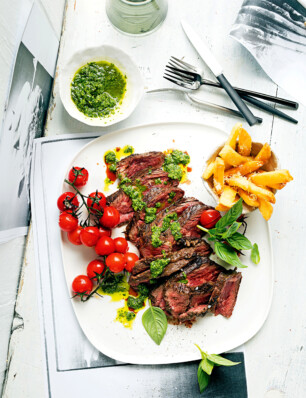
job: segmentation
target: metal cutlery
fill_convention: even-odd
[[[225,90],[247,121],[250,126],[252,126],[257,123],[257,120],[253,114],[247,106],[243,101],[239,95],[233,88],[224,75],[222,68],[218,61],[217,61],[209,47],[206,44],[187,22],[181,20],[181,23],[186,35],[190,41],[201,57],[214,74],[221,85]]]
[[[190,93],[183,90],[170,88],[159,88],[161,89],[156,89],[147,91],[148,94],[152,93],[167,92],[174,92],[179,93],[184,95],[192,102],[198,105],[205,106],[217,109],[233,115],[237,117],[244,118],[244,117],[239,111],[220,105],[206,101],[199,99],[195,97]],[[255,116],[258,124],[262,123],[263,119]]]
[[[197,90],[202,85],[206,85],[205,80],[202,79],[202,74],[200,74],[198,69],[189,64],[185,63],[188,67],[186,66],[186,69],[182,69],[172,66],[170,62],[166,67],[166,71],[163,77],[168,80],[184,88],[193,90]],[[257,107],[297,125],[298,121],[290,116],[279,110],[269,105],[264,102],[252,97],[248,95],[242,95],[240,94],[243,99]],[[216,87],[222,88],[220,84]],[[188,68],[190,70],[185,70]],[[197,70],[197,72],[192,71]]]
[[[198,84],[210,86],[223,89],[220,83],[205,79],[205,75],[203,70],[186,62],[175,57],[171,56],[170,58],[169,65],[171,67],[181,69],[198,74],[197,79]],[[252,91],[250,90],[237,87],[233,88],[241,95],[248,95],[254,97],[260,98],[268,101],[277,103],[294,109],[298,109],[299,105],[298,103],[287,99],[281,98],[266,94]]]

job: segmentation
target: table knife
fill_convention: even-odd
[[[221,66],[214,56],[211,50],[207,45],[187,22],[183,20],[181,20],[182,27],[186,35],[191,43],[197,51],[200,56],[214,74],[220,83],[239,110],[243,115],[250,126],[252,126],[257,123],[258,123],[257,119],[243,101],[239,95],[234,89],[223,74],[223,70]]]

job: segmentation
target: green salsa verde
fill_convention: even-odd
[[[91,62],[83,66],[76,73],[71,84],[71,97],[80,112],[89,117],[105,117],[114,113],[114,111],[120,104],[124,96],[126,89],[126,78],[114,64],[104,61],[97,62]]]

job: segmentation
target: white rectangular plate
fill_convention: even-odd
[[[169,325],[167,332],[160,346],[156,345],[147,334],[141,323],[142,312],[138,313],[132,329],[124,328],[122,324],[115,321],[117,308],[122,307],[123,302],[111,302],[109,296],[93,298],[84,303],[74,298],[72,303],[77,319],[86,336],[95,347],[106,355],[119,361],[136,364],[162,364],[184,362],[199,359],[200,355],[193,343],[197,343],[202,349],[211,353],[222,353],[241,345],[256,334],[262,326],[268,314],[272,298],[273,280],[273,259],[268,224],[256,210],[248,218],[247,236],[253,243],[257,243],[260,250],[261,260],[259,265],[255,265],[250,261],[248,252],[242,261],[249,267],[242,270],[243,277],[233,315],[228,319],[221,316],[208,315],[200,319],[189,329],[184,326]],[[213,151],[227,139],[226,133],[207,125],[187,123],[163,123],[130,128],[99,137],[83,148],[72,161],[69,168],[73,166],[85,167],[89,172],[89,181],[82,191],[88,194],[98,189],[103,191],[103,182],[105,178],[105,168],[103,156],[107,150],[132,144],[136,153],[151,151],[163,151],[170,148],[186,151],[190,154],[192,171],[189,175],[192,184],[181,184],[187,196],[193,196],[207,204],[214,205],[214,201],[203,186],[201,176],[206,160]],[[63,263],[69,291],[71,291],[71,284],[76,275],[86,274],[87,263],[97,257],[94,248],[74,246],[67,241],[66,234],[62,234],[62,245]],[[70,187],[64,183],[64,191]]]

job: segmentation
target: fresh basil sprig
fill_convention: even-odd
[[[144,313],[142,317],[142,322],[144,327],[148,334],[158,346],[161,342],[166,332],[168,324],[166,316],[164,312],[161,308],[155,307],[152,306],[149,300],[149,307]]]
[[[196,343],[195,345],[199,350],[201,354],[202,359],[199,365],[197,374],[199,387],[201,393],[206,389],[209,383],[210,379],[214,366],[234,366],[240,364],[240,362],[234,362],[222,357],[222,356],[214,354],[209,354],[206,352],[202,351],[200,347]]]
[[[230,246],[219,241],[215,241],[215,252],[216,254],[219,258],[227,263],[232,265],[238,268],[245,268],[248,266],[243,265],[238,256],[236,251],[231,247]]]
[[[238,268],[245,268],[238,256],[237,251],[246,250],[252,250],[251,255],[251,259],[256,265],[260,261],[260,257],[257,244],[252,245],[249,239],[238,231],[242,223],[236,220],[242,215],[242,198],[240,198],[236,204],[217,222],[214,228],[208,229],[198,225],[197,227],[209,235],[208,240],[215,243],[215,252],[218,257],[227,263]]]

